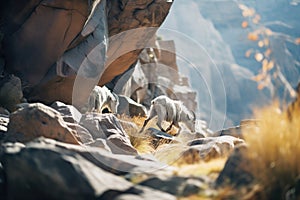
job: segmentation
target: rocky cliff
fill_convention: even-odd
[[[96,84],[103,85],[125,71],[137,60],[140,50],[155,33],[156,28],[145,30],[137,28],[159,27],[165,18],[172,3],[167,1],[104,1],[85,1],[81,0],[71,1],[34,1],[29,1],[1,3],[1,51],[5,64],[4,69],[5,73],[12,73],[21,79],[25,97],[29,100],[37,100],[49,103],[58,100],[71,103],[75,75],[84,62],[89,62],[88,68],[89,72],[83,76],[87,79],[101,74]],[[82,101],[86,99],[91,87],[88,87],[86,92],[82,91]]]

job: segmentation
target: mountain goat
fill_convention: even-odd
[[[196,117],[194,112],[190,111],[183,105],[181,101],[173,100],[166,96],[162,95],[162,96],[157,97],[151,101],[150,113],[147,119],[146,119],[140,132],[144,132],[143,131],[148,122],[157,115],[158,117],[157,125],[161,130],[162,131],[166,132],[170,130],[171,129],[173,125],[179,129],[178,133],[180,133],[181,127],[179,126],[179,122],[181,122],[185,124],[192,132],[195,132],[195,129]],[[171,123],[169,127],[165,130],[163,129],[161,124],[163,120],[167,121]]]
[[[105,109],[112,113],[117,113],[117,108],[119,103],[118,98],[118,96],[110,91],[107,87],[103,86],[104,87],[96,86],[95,86],[90,95],[88,101],[87,108],[87,112],[96,112],[103,113]]]

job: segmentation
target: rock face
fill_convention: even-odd
[[[15,146],[7,146],[4,150],[4,155],[1,156],[1,160],[7,177],[6,183],[8,188],[7,195],[8,198],[12,198],[21,199],[21,198],[34,199],[43,198],[58,199],[63,197],[67,199],[93,199],[98,196],[100,196],[108,190],[125,190],[130,188],[131,184],[123,179],[102,170],[80,156],[75,154],[71,154],[59,148],[53,149],[40,149],[32,147],[23,148],[19,149]],[[46,190],[49,186],[51,186],[51,190]]]
[[[139,116],[146,117],[147,113],[147,109],[142,105],[138,103],[137,103],[128,97],[121,95],[119,95],[119,100],[118,113],[120,114],[124,114],[131,117],[135,116]]]
[[[15,112],[10,115],[10,122],[8,128],[7,139],[10,140],[22,142],[27,142],[35,138],[42,136],[59,140],[65,142],[75,144],[79,144],[80,138],[75,137],[75,132],[67,126],[62,117],[58,112],[51,108],[39,103],[33,104],[27,104]]]
[[[51,107],[59,112],[63,117],[64,121],[72,123],[79,123],[82,116],[82,115],[74,106],[65,104],[61,102],[57,101],[51,105]]]
[[[129,138],[127,134],[124,130],[117,118],[114,115],[110,114],[99,114],[93,113],[95,114],[89,114],[83,115],[83,116],[81,120],[80,125],[84,127],[89,131],[93,138],[95,140],[99,138],[105,139],[107,141],[107,145],[109,146],[113,153],[126,154],[137,154],[137,152],[135,148],[131,145]]]
[[[117,156],[105,153],[100,149],[82,147],[58,142],[48,139],[41,138],[25,145],[18,143],[6,143],[1,147],[0,154],[0,161],[2,165],[0,168],[0,186],[3,186],[2,172],[6,173],[4,181],[5,186],[5,190],[0,189],[0,196],[6,199],[96,199],[126,199],[133,196],[133,199],[161,199],[172,200],[176,198],[169,194],[142,186],[135,186],[121,177],[102,169],[100,165],[113,168],[122,162],[121,167],[126,163],[129,164],[133,157],[121,159]],[[137,162],[137,158],[133,163],[139,163],[149,168],[151,162],[141,160]],[[131,165],[127,169],[132,170],[137,166]],[[109,165],[106,161],[110,160]]]
[[[82,0],[68,1],[38,1],[32,0],[20,3],[12,1],[4,4],[2,8],[3,10],[2,16],[4,21],[6,22],[3,28],[4,30],[3,47],[5,51],[6,69],[20,77],[23,82],[30,84],[36,84],[40,81],[50,68],[56,61],[56,59],[64,53],[69,47],[77,35],[81,30],[88,16],[88,6],[87,2]]]
[[[131,98],[137,102],[150,108],[151,100],[160,95],[165,95],[173,99],[182,101],[190,110],[197,110],[196,92],[191,89],[187,77],[186,77],[179,73],[176,60],[175,47],[174,41],[154,40],[150,43],[152,47],[143,49],[143,50],[139,56],[139,60],[136,65],[132,66],[132,68],[125,73],[113,80],[110,87],[118,94],[124,95]]]
[[[1,24],[1,35],[3,35],[3,40],[4,58],[6,62],[5,70],[15,74],[21,78],[23,84],[29,87],[26,92],[26,96],[30,96],[30,100],[38,100],[49,103],[59,99],[64,102],[71,103],[72,99],[73,86],[75,78],[74,72],[74,65],[65,61],[61,57],[79,47],[79,52],[88,56],[83,57],[76,62],[77,67],[81,66],[81,62],[86,59],[92,63],[96,63],[95,58],[91,51],[97,51],[102,58],[99,60],[102,68],[93,68],[99,73],[104,73],[98,84],[102,85],[125,71],[136,61],[140,51],[138,47],[141,42],[146,43],[155,33],[156,29],[149,31],[138,31],[133,34],[123,34],[110,40],[110,45],[107,41],[107,37],[115,36],[116,34],[137,28],[150,27],[159,27],[164,20],[168,13],[172,3],[164,0],[160,1],[149,0],[138,2],[132,0],[122,1],[94,1],[92,5],[90,1],[77,0],[75,1],[38,1],[33,0],[26,2],[1,2],[1,18],[5,23]],[[103,43],[104,51],[96,48],[99,43]],[[90,87],[86,93],[82,95],[83,101],[88,96]],[[108,66],[104,69],[105,57],[108,57]],[[70,57],[75,58],[79,54],[75,54]],[[64,77],[56,76],[59,74],[68,76]],[[123,51],[130,48],[130,52]],[[89,44],[83,48],[84,43]],[[57,74],[56,71],[64,73]]]

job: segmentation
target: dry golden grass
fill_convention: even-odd
[[[122,116],[118,116],[118,118],[124,121],[133,123],[137,125],[137,129],[129,126],[123,126],[123,127],[130,138],[131,144],[136,148],[138,152],[142,154],[145,153],[153,153],[155,148],[153,145],[153,138],[149,135],[147,133],[147,129],[151,127],[158,129],[157,125],[156,124],[156,118],[150,120],[145,129],[143,133],[139,133],[143,125],[146,118],[144,117],[136,116],[131,118],[127,116],[123,115]],[[176,134],[177,133],[177,129],[173,127],[168,133],[172,134]],[[165,127],[169,125],[166,121],[163,125]],[[164,144],[163,140],[160,144]]]
[[[217,178],[218,175],[222,170],[223,169],[227,159],[225,158],[220,158],[216,159],[213,159],[209,162],[205,162],[203,161],[195,164],[189,165],[180,165],[180,167],[177,173],[179,174],[177,175],[188,176],[197,176],[208,175],[213,178]]]
[[[281,113],[277,103],[274,104],[264,109],[255,112],[255,117],[261,119],[261,121],[257,130],[251,134],[245,134],[245,140],[249,147],[248,150],[248,157],[251,161],[250,171],[261,186],[268,199],[281,199],[289,188],[293,187],[295,183],[300,176],[300,148],[299,144],[300,134],[300,112],[299,107],[295,107],[290,113],[292,117],[290,119],[286,113]]]
[[[133,123],[138,126],[137,127],[133,127],[129,125],[123,125],[123,127],[126,133],[129,135],[130,141],[133,147],[141,154],[151,153],[154,152],[154,149],[151,144],[152,144],[152,140],[151,137],[141,133],[139,133],[139,131],[145,119],[144,117],[135,117],[131,118],[127,116],[123,115],[122,116],[118,116],[118,118],[126,122]]]

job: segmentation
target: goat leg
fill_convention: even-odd
[[[165,132],[166,132],[170,131],[172,127],[174,124],[174,122],[172,122],[166,130]]]
[[[145,120],[142,128],[139,132],[140,133],[141,133],[145,130],[144,129],[149,121],[150,121],[150,118],[149,118]]]

